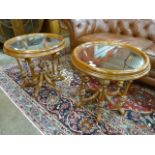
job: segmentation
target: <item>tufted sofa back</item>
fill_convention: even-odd
[[[155,21],[150,19],[108,19],[73,19],[69,20],[63,20],[64,22],[67,26],[70,32],[71,42],[71,44],[75,44],[73,43],[80,37],[84,35],[96,33],[106,32],[107,33],[112,33],[130,36],[136,37],[140,37],[148,39],[154,42],[155,42]]]

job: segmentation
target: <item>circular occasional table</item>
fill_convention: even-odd
[[[24,80],[23,79],[22,87],[27,87],[31,86],[34,87],[34,97],[37,97],[41,88],[45,81],[52,87],[57,90],[55,83],[55,80],[59,80],[63,79],[63,78],[60,73],[60,58],[59,60],[60,52],[66,47],[65,43],[65,39],[61,36],[56,34],[44,33],[31,33],[33,34],[28,34],[15,37],[8,40],[4,43],[4,52],[8,55],[13,57],[16,58],[18,64],[21,72],[21,76],[22,76]]]
[[[150,70],[150,62],[148,56],[142,51],[128,44],[116,42],[111,42],[97,41],[95,42],[90,42],[82,44],[75,48],[72,54],[71,59],[72,63],[79,71],[81,79],[80,92],[80,100],[77,106],[80,106],[89,102],[93,100],[97,100],[97,104],[106,99],[111,103],[112,102],[111,97],[118,95],[121,97],[119,103],[113,103],[116,109],[122,114],[124,114],[123,104],[124,104],[127,97],[127,92],[132,81],[141,77],[145,76]],[[88,84],[92,81],[96,81],[97,79],[98,85],[95,90],[91,89],[93,93],[87,98],[86,91]],[[111,90],[107,89],[112,81],[114,84],[114,88]],[[97,117],[99,119],[99,113]]]

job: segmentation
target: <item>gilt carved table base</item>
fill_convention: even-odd
[[[82,73],[81,75],[80,73],[81,81],[79,93],[79,95],[80,101],[76,104],[77,108],[78,108],[87,104],[93,101],[96,101],[98,105],[99,105],[105,100],[106,100],[114,105],[115,109],[119,111],[121,115],[123,115],[125,114],[125,110],[123,109],[123,105],[124,105],[127,98],[127,93],[130,86],[132,82],[131,80],[127,81],[116,81],[115,84],[115,88],[117,88],[113,91],[108,89],[109,86],[111,81],[109,80],[104,80],[102,79],[98,80],[99,84],[97,89],[95,90],[89,89],[89,85],[91,77],[89,77],[86,75]],[[99,106],[96,106],[96,117],[97,121],[100,121],[101,114],[101,110],[100,106]],[[116,95],[120,96],[120,101],[117,103],[112,103],[114,102],[111,98],[112,96],[116,96]],[[91,94],[89,97],[86,97],[86,92],[87,90],[91,91],[92,96]]]
[[[26,70],[24,69],[22,64],[18,58],[17,61],[19,68],[21,72],[21,75],[23,78],[24,79],[22,84],[22,88],[29,87],[34,87],[34,92],[33,96],[36,98],[37,98],[41,88],[44,84],[48,83],[50,87],[54,89],[59,93],[60,91],[56,86],[56,85],[55,81],[62,80],[64,79],[60,72],[60,62],[59,53],[57,53],[50,56],[49,55],[49,59],[43,59],[39,61],[38,59],[38,63],[37,66],[35,65],[36,61],[35,63],[31,58],[28,58],[24,59],[24,63],[27,64],[28,68],[27,69],[29,70]]]

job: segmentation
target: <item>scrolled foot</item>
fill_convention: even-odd
[[[75,106],[77,107],[75,108],[80,108],[82,104],[83,103],[79,102],[78,103],[77,102]]]
[[[101,117],[101,113],[99,113],[98,115],[97,113],[96,120],[98,123],[102,120]]]
[[[120,114],[120,115],[124,116],[125,114],[125,110],[122,108],[118,110]]]

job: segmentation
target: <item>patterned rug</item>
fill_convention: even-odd
[[[19,73],[19,70],[16,64],[12,64],[4,67],[0,67],[0,86],[15,104],[38,128],[43,134],[75,134],[79,135],[84,134],[88,135],[89,134],[101,135],[105,134],[114,135],[123,135],[128,134],[133,135],[138,134],[142,135],[143,134],[155,134],[155,90],[143,86],[139,84],[134,83],[132,84],[128,93],[128,97],[125,104],[125,108],[128,109],[123,117],[116,111],[109,110],[112,108],[112,105],[104,101],[100,107],[102,115],[102,119],[100,122],[96,122],[95,115],[95,107],[96,103],[92,103],[85,106],[81,108],[76,108],[75,105],[79,99],[77,93],[74,92],[75,88],[78,88],[80,81],[78,74],[71,66],[69,61],[65,61],[61,72],[65,78],[63,81],[57,81],[57,86],[61,89],[61,93],[59,94],[54,90],[47,85],[43,86],[37,99],[32,98],[33,87],[32,89],[31,87],[22,89],[20,85],[23,81]],[[117,102],[117,97],[112,99]]]

